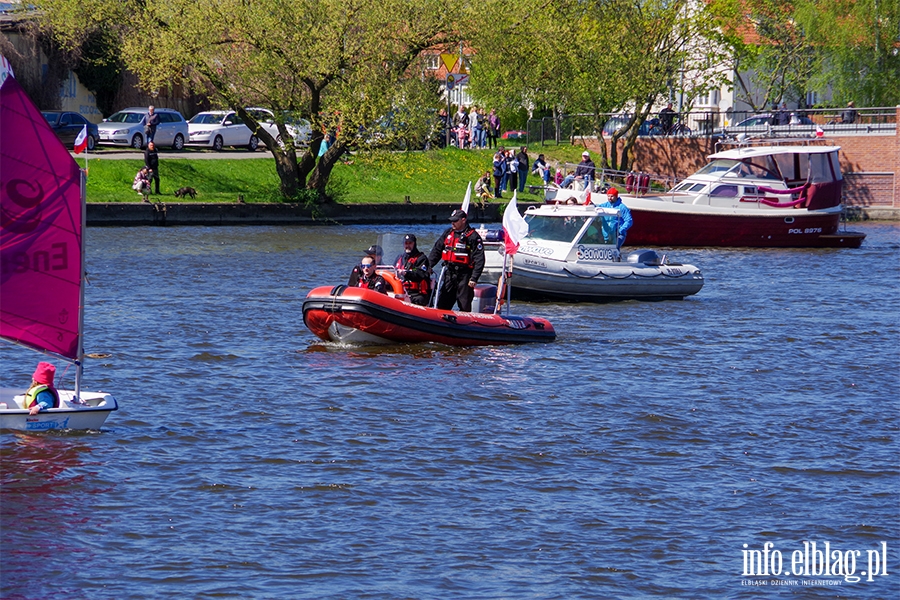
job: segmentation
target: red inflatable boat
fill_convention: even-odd
[[[315,335],[324,340],[350,343],[367,344],[436,342],[454,346],[498,345],[554,341],[556,335],[552,324],[545,319],[536,317],[502,316],[493,312],[493,302],[483,308],[491,312],[457,312],[415,305],[398,298],[371,290],[340,285],[335,287],[323,286],[310,291],[302,306],[304,323]],[[475,291],[496,295],[496,286],[480,286]]]

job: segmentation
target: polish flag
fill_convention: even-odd
[[[528,224],[520,214],[517,208],[517,193],[514,191],[513,196],[504,212],[502,223],[505,234],[505,252],[509,255],[514,255],[517,251],[520,241],[528,234],[529,230]]]
[[[591,205],[592,201],[591,200],[591,194],[590,189],[587,189],[585,195],[585,200],[583,204],[587,206]]]
[[[88,139],[87,128],[85,124],[81,131],[76,138],[74,144],[74,153],[79,154],[84,151],[87,147]]]

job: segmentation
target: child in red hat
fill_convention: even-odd
[[[28,409],[30,414],[34,415],[43,410],[51,408],[57,408],[59,405],[59,397],[54,385],[54,381],[56,369],[52,364],[45,362],[39,362],[32,378],[32,383],[25,395],[24,408]]]

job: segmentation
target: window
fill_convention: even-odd
[[[738,193],[738,187],[735,185],[719,185],[711,192],[711,196],[724,197],[737,197]]]
[[[812,107],[817,105],[819,101],[818,97],[818,93],[814,91],[810,91],[812,92],[807,92],[806,97],[806,107]]]
[[[438,55],[428,55],[424,57],[425,64],[425,68],[431,70],[436,70],[440,68],[440,60]]]
[[[62,115],[60,122],[60,126],[64,126],[72,124],[71,114],[70,113],[66,113]]]
[[[825,183],[833,181],[831,173],[831,162],[829,154],[811,154],[809,158],[810,172],[811,175],[810,180],[811,183]]]

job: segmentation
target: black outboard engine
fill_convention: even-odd
[[[660,263],[660,258],[656,251],[644,249],[645,250],[640,250],[629,253],[626,259],[626,263],[642,263],[648,265],[658,266]]]

